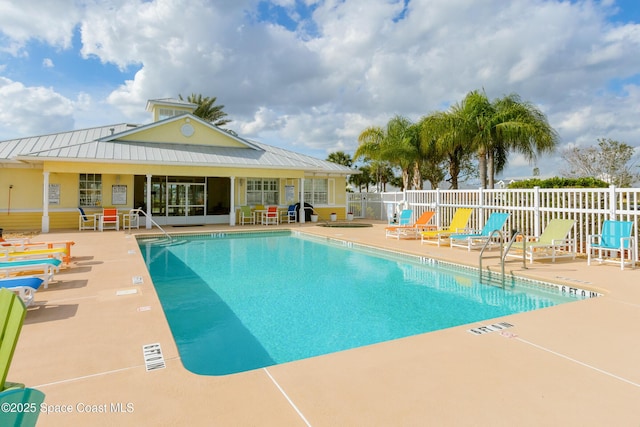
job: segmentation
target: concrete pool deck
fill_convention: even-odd
[[[228,376],[198,376],[184,369],[160,304],[134,237],[122,231],[69,231],[48,233],[33,240],[74,240],[71,266],[56,275],[57,281],[37,292],[35,304],[29,310],[7,379],[44,391],[47,413],[41,413],[38,425],[148,426],[352,426],[493,425],[640,426],[640,268],[621,270],[616,264],[587,265],[584,258],[535,263],[523,271],[519,261],[507,262],[507,272],[599,291],[602,297],[490,320]],[[422,244],[418,241],[384,239],[384,224],[377,223],[371,228],[322,228],[313,224],[277,226],[475,266],[479,253]],[[173,233],[265,230],[275,226],[209,226],[188,228],[166,228]],[[146,371],[143,345],[160,344],[166,368]],[[499,322],[513,324],[509,329],[474,336],[468,329]],[[494,271],[500,267],[493,257],[483,263]],[[138,231],[157,235],[157,229]]]

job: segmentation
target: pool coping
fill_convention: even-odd
[[[144,425],[344,425],[493,424],[638,425],[637,403],[640,399],[639,347],[635,339],[640,313],[640,269],[622,271],[611,265],[586,266],[584,259],[537,263],[527,272],[510,263],[508,272],[567,283],[587,282],[589,288],[602,291],[603,297],[500,318],[470,326],[482,328],[505,321],[514,327],[474,336],[467,325],[253,371],[221,377],[200,377],[183,369],[162,310],[141,257],[135,255],[135,239],[123,232],[65,232],[49,233],[54,240],[75,239],[73,266],[58,276],[59,282],[36,294],[36,306],[29,310],[8,379],[36,387],[46,393],[45,404],[73,406],[73,412],[40,414],[39,424]],[[281,227],[431,257],[473,266],[473,257],[462,250],[421,246],[420,242],[385,240],[383,223],[370,228]],[[146,372],[143,358],[143,345],[160,344],[166,368]],[[97,411],[107,405],[104,412],[79,412],[78,404],[87,404]],[[217,226],[208,228],[215,232],[226,232],[231,227]],[[135,293],[116,296],[116,292],[136,289]],[[142,284],[131,283],[135,276],[142,276]],[[127,402],[133,404],[133,411],[127,412]]]

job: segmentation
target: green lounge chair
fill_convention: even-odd
[[[455,213],[448,228],[446,229],[424,231],[420,232],[421,238],[421,244],[428,243],[436,244],[440,246],[442,242],[447,241],[451,234],[458,233],[465,231],[468,222],[474,209],[468,208],[458,208]]]
[[[27,388],[25,389],[23,384],[6,381],[7,376],[26,314],[26,308],[20,298],[7,289],[0,289],[0,403],[3,408],[0,412],[0,426],[35,426],[40,412],[40,406],[44,399],[44,394],[38,390]],[[4,409],[13,407],[20,410],[13,411]]]
[[[568,236],[576,221],[569,219],[552,219],[547,225],[542,234],[537,238],[525,237],[525,241],[517,242],[512,243],[509,251],[505,256],[522,258],[523,255],[531,264],[536,259],[540,259],[551,258],[553,263],[557,258],[568,257],[575,259],[576,255],[576,241]],[[531,241],[528,239],[535,239]]]
[[[610,258],[612,253],[619,254],[621,270],[624,270],[625,264],[630,263],[633,269],[635,266],[634,239],[632,235],[633,221],[623,221],[605,220],[600,234],[588,235],[587,245],[588,265],[591,265],[591,259],[597,251],[597,258],[593,258],[601,263],[608,261],[619,262]],[[629,254],[629,260],[625,262],[625,253]],[[609,259],[604,259],[607,253]]]
[[[24,388],[23,384],[6,382],[6,379],[26,314],[26,308],[24,304],[16,294],[6,289],[0,289],[0,391],[16,388]]]
[[[510,214],[506,213],[494,212],[488,218],[483,228],[479,232],[473,233],[454,233],[449,236],[450,241],[450,245],[453,249],[454,246],[467,248],[468,251],[474,248],[484,246],[488,241],[490,245],[494,243],[494,241],[490,239],[492,233],[497,230],[501,231]]]

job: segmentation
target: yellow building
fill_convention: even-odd
[[[298,203],[310,205],[322,219],[335,212],[340,219],[346,216],[346,178],[355,170],[298,153],[242,138],[219,128],[191,114],[196,105],[173,99],[158,99],[148,101],[147,108],[153,115],[154,122],[144,125],[120,124],[10,140],[0,142],[0,226],[4,231],[38,229],[45,233],[52,229],[78,228],[80,206],[87,214],[102,212],[103,207],[116,207],[121,213],[139,207],[159,225],[236,224],[238,207],[245,205],[277,205],[282,208]],[[300,220],[304,222],[307,215],[300,215]],[[145,225],[151,226],[149,218]]]

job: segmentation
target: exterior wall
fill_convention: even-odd
[[[245,145],[223,132],[215,132],[210,128],[195,120],[186,117],[171,123],[135,132],[133,135],[123,137],[118,139],[125,141],[151,141],[163,143],[174,143],[229,147],[243,148],[250,149]],[[188,123],[195,129],[193,135],[186,137],[181,132],[181,127]]]
[[[303,172],[292,170],[283,170],[197,167],[109,164],[73,162],[49,162],[44,165],[49,173],[49,184],[58,184],[60,189],[60,204],[49,204],[49,213],[50,229],[74,229],[78,226],[79,180],[79,173],[102,173],[102,205],[84,209],[88,213],[102,212],[103,207],[114,207],[125,210],[133,208],[134,188],[134,174],[141,175],[149,174],[160,176],[174,175],[179,176],[213,176],[226,177],[235,176],[234,203],[236,208],[246,203],[246,178],[280,178],[280,206],[287,206],[290,202],[295,203],[299,202],[300,182]],[[39,230],[41,226],[43,195],[43,169],[27,168],[1,168],[0,173],[2,183],[12,184],[10,212],[8,204],[9,192],[8,184],[0,186],[0,227],[6,231],[17,230]],[[336,212],[340,220],[346,217],[346,206],[345,177],[313,176],[319,179],[329,178],[332,182],[329,206],[316,206],[315,209],[322,219],[328,219],[330,213]],[[125,205],[113,205],[112,185],[127,185],[127,199]],[[294,185],[294,201],[287,201],[285,188],[289,185]]]

